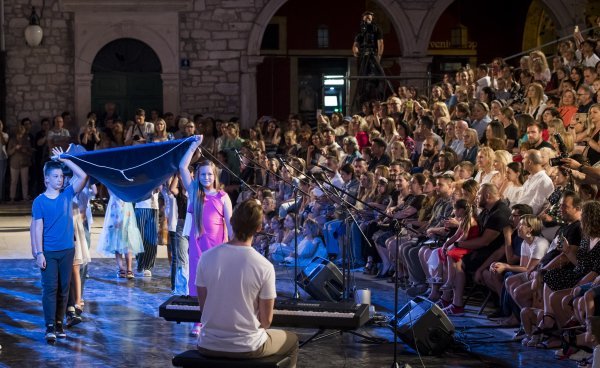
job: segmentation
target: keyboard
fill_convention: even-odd
[[[337,329],[348,330],[361,328],[369,319],[369,309],[367,304],[358,304],[351,302],[306,301],[293,299],[289,300],[281,300],[277,299],[275,305],[272,326],[285,326],[307,328]],[[201,313],[197,299],[189,296],[172,296],[159,307],[159,316],[169,321],[182,322],[200,322]]]

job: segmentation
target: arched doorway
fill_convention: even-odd
[[[140,107],[146,110],[148,115],[151,109],[163,110],[163,88],[161,76],[162,68],[160,60],[154,50],[145,43],[131,38],[122,38],[113,41],[102,47],[95,57],[92,65],[91,102],[92,111],[96,112],[99,116],[103,113],[105,103],[112,102],[116,103],[118,114],[125,120],[132,119],[136,108]]]

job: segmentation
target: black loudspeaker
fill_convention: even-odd
[[[423,355],[438,355],[443,353],[454,340],[453,336],[455,329],[452,323],[444,312],[435,304],[427,299],[420,297],[416,297],[399,310],[396,315],[397,327],[397,334],[404,342]],[[394,322],[392,319],[392,328]]]
[[[343,291],[343,280],[341,271],[331,262],[321,257],[315,257],[308,266],[296,276],[296,281],[298,285],[316,300],[327,301],[338,301],[342,299]]]

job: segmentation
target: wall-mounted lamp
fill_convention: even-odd
[[[32,11],[29,20],[29,25],[25,29],[24,34],[26,42],[30,47],[35,47],[39,46],[42,40],[43,36],[43,30],[40,25],[40,19],[36,12],[35,7],[32,7]]]

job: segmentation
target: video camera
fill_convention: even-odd
[[[552,158],[551,157],[550,162],[549,161],[550,166],[559,166],[562,164],[561,160],[565,158],[568,158],[568,154],[566,146],[560,134],[556,133],[553,134],[554,138],[557,143],[558,147],[559,154],[558,157]]]

